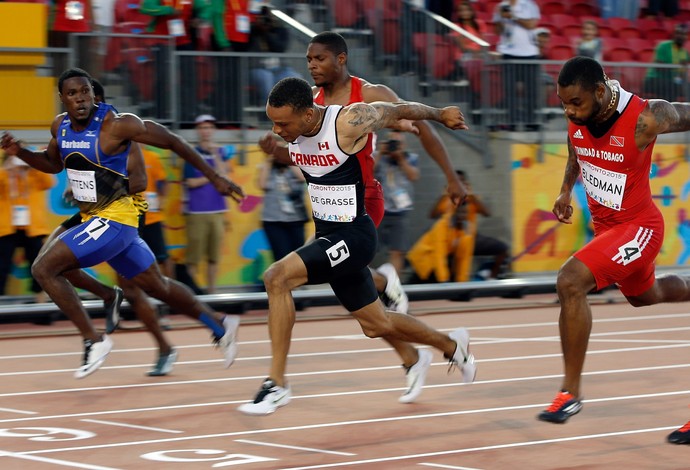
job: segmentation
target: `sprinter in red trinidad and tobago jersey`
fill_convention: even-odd
[[[291,392],[285,378],[287,357],[295,318],[295,309],[291,290],[305,284],[329,283],[338,299],[360,324],[367,337],[385,337],[396,350],[405,366],[410,368],[408,389],[400,401],[407,403],[414,400],[420,393],[431,359],[430,351],[416,349],[411,343],[420,343],[435,347],[462,370],[464,382],[473,382],[475,374],[474,360],[469,351],[469,334],[461,327],[447,335],[433,329],[411,316],[385,310],[377,294],[368,265],[374,255],[376,242],[375,227],[364,206],[366,155],[362,154],[373,132],[384,127],[393,127],[409,131],[412,123],[400,120],[433,119],[452,129],[466,129],[463,115],[456,106],[439,109],[416,103],[358,103],[344,107],[334,105],[326,107],[314,104],[310,85],[302,79],[288,78],[278,82],[269,95],[266,113],[273,123],[273,132],[287,142],[291,161],[301,169],[307,182],[316,231],[314,240],[272,264],[263,276],[269,301],[269,327],[272,350],[271,370],[254,400],[239,407],[240,412],[252,415],[267,415],[290,402]]]
[[[361,78],[350,75],[348,68],[348,48],[345,39],[339,34],[327,31],[316,35],[311,39],[306,55],[308,67],[315,85],[312,89],[315,103],[322,105],[347,105],[359,102],[371,103],[376,101],[395,102],[400,100],[396,93],[385,85],[370,83]],[[447,192],[456,205],[463,200],[467,192],[452,166],[447,150],[443,142],[430,124],[424,121],[416,121],[414,125],[419,134],[419,138],[426,151],[442,170],[448,181]],[[408,312],[408,299],[402,287],[396,271],[392,264],[387,263],[372,271],[376,288],[388,309],[404,313]],[[365,159],[363,169],[365,177],[365,204],[367,212],[378,228],[384,214],[384,201],[381,185],[374,177],[373,172],[374,160],[373,156],[376,146],[375,134],[372,135],[368,150],[369,158]],[[287,154],[283,148],[277,145],[277,141],[270,134],[259,142],[265,152],[287,162]]]
[[[676,275],[655,276],[654,261],[663,243],[664,223],[661,213],[653,202],[650,189],[650,172],[651,158],[657,134],[690,131],[690,105],[659,100],[645,100],[623,89],[618,82],[609,80],[598,62],[587,57],[575,57],[565,63],[558,78],[558,92],[568,120],[568,159],[560,193],[552,209],[560,222],[572,223],[572,189],[578,177],[582,178],[595,229],[595,237],[565,262],[558,273],[557,288],[561,309],[559,322],[565,366],[565,375],[561,389],[551,406],[539,414],[538,418],[544,421],[562,423],[581,410],[581,375],[592,324],[591,313],[586,297],[589,292],[616,283],[631,305],[642,306],[665,302],[690,301],[690,280]],[[671,434],[669,440],[676,443],[690,443],[690,430],[682,429]]]

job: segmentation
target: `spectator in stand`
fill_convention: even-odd
[[[532,0],[508,0],[497,4],[493,19],[497,33],[500,37],[497,50],[502,56],[502,60],[513,61],[535,60],[539,58],[539,51],[534,36],[534,31],[540,18],[540,11],[538,5]],[[503,68],[503,77],[505,102],[509,116],[509,128],[513,128],[518,123],[525,123],[527,130],[535,130],[539,127],[536,123],[535,109],[537,102],[539,79],[539,66],[534,64],[514,63],[506,63]]]
[[[151,21],[148,26],[146,32],[155,35],[173,36],[175,40],[175,49],[183,51],[193,50],[193,45],[190,29],[193,13],[193,6],[191,1],[167,0],[142,0],[140,10],[142,14],[151,16]],[[168,111],[165,105],[168,101],[167,97],[172,92],[169,74],[170,53],[167,39],[159,39],[150,49],[154,60],[155,76],[149,78],[147,85],[153,87],[155,114],[158,117],[168,116]],[[185,62],[180,66],[180,90],[195,90],[195,75],[189,72],[190,68],[187,66],[189,58],[184,58]],[[195,108],[193,100],[194,93],[181,93],[182,99],[180,105],[181,112],[179,117],[183,120],[189,119],[189,112],[193,117]]]
[[[258,185],[264,192],[264,197],[262,213],[262,225],[273,254],[274,261],[278,261],[288,254],[304,245],[305,239],[305,225],[309,220],[304,199],[306,186],[304,177],[300,169],[296,166],[287,165],[276,160],[269,154],[264,164],[261,168],[258,177]]]
[[[151,249],[155,256],[163,275],[167,277],[174,277],[172,262],[168,253],[163,230],[163,204],[167,191],[167,180],[165,170],[157,152],[142,146],[142,152],[147,178],[147,186],[143,195],[148,205],[148,209],[143,218],[143,227],[140,221],[140,233],[142,238]]]
[[[612,18],[625,18],[634,21],[639,17],[640,11],[640,0],[598,0],[600,11],[600,16],[605,19]]]
[[[539,59],[544,60],[549,60],[548,54],[549,50],[551,37],[551,33],[549,29],[545,27],[539,27],[534,30],[534,35],[535,39],[539,52]]]
[[[3,202],[0,206],[0,296],[5,294],[7,281],[12,269],[15,250],[20,247],[24,249],[24,257],[30,267],[38,255],[45,238],[51,231],[44,216],[46,209],[46,191],[55,185],[55,180],[54,176],[39,171],[31,167],[15,156],[5,152],[0,170],[0,193]],[[38,282],[31,276],[31,290],[34,294],[37,302],[47,301],[47,297]]]
[[[584,20],[582,24],[581,36],[577,38],[576,49],[577,55],[589,57],[601,62],[603,57],[603,43],[602,38],[599,37],[598,24],[593,20]]]
[[[226,9],[225,0],[210,0],[202,2],[194,2],[194,6],[193,15],[194,19],[191,23],[193,34],[192,38],[195,50],[230,51],[230,44],[226,31]]]
[[[655,18],[660,18],[664,17],[668,18],[672,18],[678,15],[680,9],[679,6],[679,0],[648,0],[647,13],[648,17]]]
[[[645,79],[644,86],[645,93],[650,97],[659,98],[671,102],[678,101],[683,94],[685,83],[685,68],[680,67],[675,69],[661,68],[650,68],[647,72]],[[674,29],[672,39],[660,42],[655,48],[654,63],[684,65],[688,64],[690,57],[688,51],[684,46],[687,39],[688,31],[688,27],[684,24],[678,24]]]
[[[268,6],[263,6],[260,13],[255,19],[251,26],[250,49],[255,52],[262,52],[281,53],[285,52],[288,46],[290,37],[287,28],[274,18]],[[251,69],[251,81],[255,87],[259,106],[264,106],[272,88],[281,79],[290,77],[303,78],[293,68],[282,63],[280,58],[275,56],[261,59],[262,67]]]
[[[228,209],[224,196],[216,190],[215,186],[196,168],[185,161],[183,173],[187,199],[186,218],[187,247],[185,256],[187,269],[192,278],[198,282],[197,271],[199,263],[205,258],[207,264],[206,277],[206,292],[210,294],[215,293],[217,271],[222,249],[222,243],[228,222],[226,218]],[[210,115],[199,115],[195,121],[199,144],[194,148],[204,159],[208,165],[222,175],[230,175],[228,161],[230,157],[225,149],[215,143],[214,138],[216,127],[216,118]]]
[[[457,17],[455,24],[477,37],[483,40],[486,33],[486,25],[482,20],[477,18],[472,2],[464,0],[457,4]],[[462,58],[470,58],[477,57],[481,51],[481,46],[475,42],[468,39],[456,32],[452,32],[451,35],[454,39],[457,45],[459,50],[455,60],[458,61]]]
[[[249,43],[251,27],[251,23],[249,9],[249,0],[230,0],[226,6],[225,15],[225,28],[227,36],[233,51],[240,52],[247,52],[249,49]]]
[[[407,233],[410,224],[409,215],[413,208],[414,194],[413,183],[419,179],[420,173],[418,166],[418,155],[407,150],[404,133],[391,131],[388,135],[388,140],[382,144],[375,157],[375,166],[374,171],[375,177],[382,185],[384,197],[384,216],[378,230],[379,249],[385,246],[388,250],[388,262],[396,272],[399,277],[405,265],[405,256],[409,246]],[[392,268],[382,266],[378,269],[385,271]]]
[[[68,38],[70,33],[86,33],[91,32],[92,16],[92,5],[91,0],[56,0],[54,3],[53,19],[53,23],[50,30],[48,43],[50,47],[68,47]]]

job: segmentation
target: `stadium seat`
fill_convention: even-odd
[[[448,79],[455,69],[455,60],[456,46],[452,40],[437,34],[413,33],[413,47],[420,60],[421,64],[426,66],[431,72],[434,79]],[[429,55],[430,51],[433,57],[433,64],[430,63]]]
[[[334,21],[336,26],[349,28],[355,26],[360,16],[359,2],[353,0],[349,1],[329,0],[328,4],[331,12],[333,12]]]
[[[604,51],[603,57],[605,61],[618,62],[632,62],[636,61],[636,52],[628,47],[617,47]]]
[[[584,0],[580,0],[572,3],[570,7],[569,12],[573,17],[589,16],[598,17],[600,13],[598,6],[592,1]]]
[[[541,3],[539,8],[542,15],[564,14],[567,13],[567,8],[564,2],[555,0],[548,0]]]
[[[560,31],[563,27],[575,25],[579,30],[581,27],[581,23],[578,18],[573,17],[572,15],[566,14],[553,14],[549,15],[544,15],[541,20],[541,23],[547,25],[553,29],[552,33],[556,31]]]
[[[552,60],[567,60],[571,58],[575,55],[573,48],[569,45],[555,45],[550,47],[547,53],[547,59]]]

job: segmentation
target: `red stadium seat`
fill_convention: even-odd
[[[592,1],[585,0],[581,0],[572,3],[569,10],[569,13],[576,17],[589,16],[598,17],[600,14],[598,6]]]
[[[554,0],[548,0],[541,3],[539,8],[542,15],[563,14],[567,13],[567,8],[565,2]]]
[[[415,51],[420,58],[421,63],[431,70],[433,77],[437,79],[445,79],[449,77],[455,69],[455,60],[456,46],[452,40],[437,34],[413,33],[413,47]],[[434,63],[430,64],[431,61],[429,57],[430,52]]]
[[[571,58],[575,55],[574,51],[572,47],[568,45],[555,45],[550,47],[547,53],[547,59],[552,60],[567,60]]]

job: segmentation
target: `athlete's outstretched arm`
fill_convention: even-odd
[[[341,138],[340,143],[344,151],[353,152],[360,150],[369,133],[388,127],[404,130],[404,126],[414,127],[411,121],[424,120],[435,120],[452,129],[467,129],[462,113],[458,107],[452,106],[440,109],[414,102],[401,102],[397,103],[379,102],[374,102],[370,104],[362,103],[356,103],[343,108],[336,122],[337,130]]]
[[[55,118],[51,126],[51,131],[52,137],[46,150],[37,152],[32,151],[22,146],[21,142],[8,132],[4,132],[0,141],[0,147],[10,155],[16,156],[32,167],[38,170],[46,173],[57,174],[64,170],[64,166],[58,150],[56,137],[58,128],[65,114],[61,114]]]
[[[172,132],[162,125],[156,122],[148,120],[144,121],[132,114],[122,114],[115,118],[110,128],[115,135],[121,140],[131,140],[164,149],[170,149],[203,173],[220,193],[231,197],[237,201],[244,197],[242,189],[212,167],[208,165],[201,155],[182,137]]]

